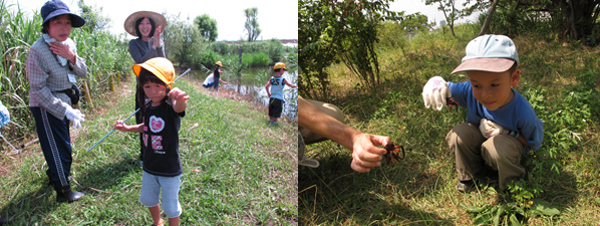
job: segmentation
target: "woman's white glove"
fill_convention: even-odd
[[[442,77],[438,76],[433,76],[435,77],[430,78],[424,87],[422,94],[425,106],[427,108],[431,107],[436,110],[440,110],[447,104],[447,99],[451,97],[451,93],[449,87],[446,82]]]
[[[502,134],[508,134],[509,131],[504,129],[504,128],[497,124],[492,121],[483,118],[480,120],[480,124],[479,128],[482,134],[485,138],[488,138],[496,136]]]
[[[85,121],[84,119],[85,115],[80,112],[80,110],[76,109],[71,108],[73,107],[67,106],[65,113],[65,114],[67,118],[68,119],[73,122],[73,128],[81,128],[81,122]]]

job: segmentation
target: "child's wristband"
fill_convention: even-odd
[[[510,136],[516,138],[518,138],[520,134],[519,133],[518,131],[511,131],[507,134]]]

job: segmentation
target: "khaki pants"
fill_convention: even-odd
[[[520,162],[523,156],[524,148],[518,139],[507,135],[500,135],[487,139],[483,136],[477,127],[469,123],[464,123],[456,126],[447,134],[446,139],[451,150],[455,153],[456,163],[456,167],[458,175],[458,180],[462,181],[471,180],[473,176],[480,172],[486,164],[498,172],[499,185],[501,190],[505,190],[508,182],[525,177],[525,170]]]

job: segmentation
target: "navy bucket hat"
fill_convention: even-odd
[[[52,0],[47,2],[42,6],[41,11],[41,15],[43,19],[42,25],[44,24],[52,18],[61,15],[67,14],[71,16],[71,25],[76,28],[85,25],[85,20],[81,17],[75,14],[71,13],[67,5],[59,0]]]

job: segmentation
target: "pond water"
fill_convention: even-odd
[[[251,68],[249,69],[242,69],[241,73],[242,75],[242,84],[240,88],[240,93],[243,95],[248,95],[253,97],[255,101],[265,106],[268,106],[269,99],[266,92],[265,87],[270,77],[274,75],[270,68]],[[284,96],[284,110],[281,114],[292,120],[297,117],[297,104],[298,90],[297,88],[293,89],[288,86],[284,86],[283,90]],[[226,70],[224,70],[221,79],[229,83],[223,86],[224,88],[237,91],[238,84],[237,83],[237,77],[233,75]],[[295,71],[288,71],[284,72],[283,77],[292,84],[297,85],[298,83],[298,73],[296,69]],[[196,79],[201,82],[212,73],[209,72],[198,75]]]

